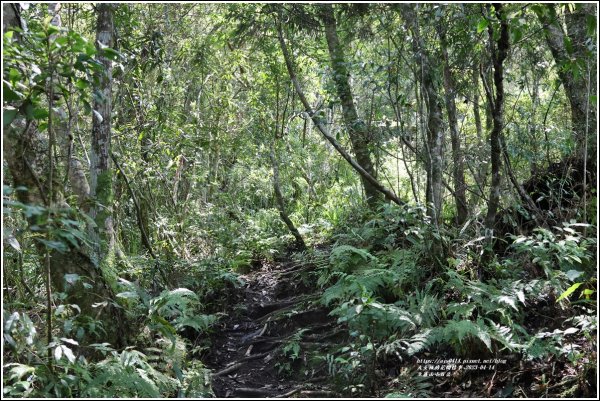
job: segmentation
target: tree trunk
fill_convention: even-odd
[[[491,256],[492,250],[494,227],[498,208],[500,201],[500,188],[502,179],[501,175],[502,159],[502,131],[504,124],[504,86],[503,63],[507,56],[509,47],[509,30],[508,25],[502,4],[494,3],[496,16],[500,22],[500,31],[498,39],[496,43],[492,45],[492,57],[495,92],[495,99],[488,87],[486,93],[489,102],[492,106],[492,113],[493,127],[490,135],[491,159],[491,172],[492,176],[488,206],[485,222],[486,236],[488,241],[488,245],[484,261],[488,261]],[[490,43],[494,43],[494,34],[492,24],[488,26]]]
[[[479,98],[479,93],[480,88],[479,83],[479,63],[473,67],[473,110],[476,129],[476,133],[478,141],[482,141],[483,134],[480,109]]]
[[[568,11],[564,21],[567,29],[565,33],[555,5],[547,3],[544,8],[536,9],[538,17],[543,26],[546,40],[558,68],[558,74],[564,88],[571,110],[572,127],[576,146],[575,153],[576,157],[583,157],[588,139],[591,146],[588,153],[591,158],[595,158],[596,124],[597,119],[595,107],[591,107],[588,103],[588,89],[596,87],[595,83],[587,79],[589,66],[589,76],[596,78],[596,60],[589,55],[589,51],[586,47],[586,40],[587,18],[591,16],[596,19],[596,7],[592,4],[578,4],[573,12]],[[585,63],[576,65],[572,58]],[[596,95],[594,91],[589,91],[592,95]]]
[[[273,186],[276,200],[281,218],[288,228],[295,239],[297,250],[303,251],[307,249],[306,245],[301,235],[287,214],[285,205],[285,201],[280,188],[279,173],[279,169],[277,160],[275,156],[274,146],[271,142],[270,151],[270,156],[273,172]]]
[[[390,191],[381,184],[347,153],[329,132],[322,120],[321,116],[317,115],[306,98],[304,93],[297,78],[288,49],[283,36],[283,30],[281,24],[281,15],[279,15],[278,27],[278,38],[288,73],[296,92],[306,112],[321,133],[347,162],[360,174],[361,178],[366,180],[380,192],[389,200],[399,205],[406,204],[398,198],[394,193]]]
[[[350,73],[347,68],[344,53],[339,41],[337,30],[336,21],[332,4],[322,5],[321,12],[321,18],[323,22],[328,46],[331,65],[338,96],[341,102],[344,122],[349,135],[353,150],[357,161],[373,178],[377,178],[376,172],[371,157],[371,153],[369,147],[372,138],[367,126],[363,120],[359,118],[357,110],[355,105],[349,80]],[[372,208],[376,207],[381,198],[379,192],[368,180],[361,176],[362,181],[368,203]]]
[[[473,111],[476,129],[477,143],[475,159],[477,163],[477,167],[472,173],[479,191],[479,195],[474,193],[471,197],[471,204],[475,204],[478,196],[481,199],[485,198],[483,191],[486,182],[488,170],[488,164],[483,161],[481,156],[482,152],[485,148],[485,143],[481,118],[480,97],[480,83],[479,79],[480,69],[480,64],[476,63],[473,67]],[[488,125],[486,121],[486,130]]]
[[[439,99],[435,72],[424,42],[421,38],[417,12],[414,5],[401,5],[402,15],[413,35],[412,43],[415,62],[419,69],[419,80],[422,86],[423,96],[427,109],[427,136],[426,143],[427,155],[426,159],[427,179],[426,198],[428,214],[434,223],[439,224],[441,216],[443,189],[443,152],[444,138],[442,114]]]
[[[468,212],[467,201],[465,191],[466,187],[462,152],[458,129],[458,123],[455,99],[455,86],[454,81],[450,67],[448,54],[447,50],[448,44],[447,44],[445,28],[439,23],[436,27],[440,36],[440,42],[442,49],[445,101],[451,138],[453,166],[454,194],[457,212],[456,221],[458,225],[463,225],[468,217]]]
[[[104,70],[97,74],[97,84],[94,88],[97,94],[95,98],[94,105],[91,145],[91,171],[90,196],[94,202],[89,213],[97,226],[92,232],[92,259],[104,270],[110,267],[112,261],[115,241],[112,214],[113,186],[113,175],[110,158],[111,142],[112,80],[112,61],[103,55],[103,47],[113,47],[113,15],[114,5],[106,3],[100,3],[97,7],[98,13],[97,18],[96,41],[99,62],[104,65]]]
[[[114,306],[114,293],[100,270],[82,250],[69,247],[65,252],[51,251],[45,261],[46,248],[38,241],[36,249],[40,256],[42,265],[49,260],[50,266],[50,279],[52,291],[65,292],[67,296],[66,303],[79,305],[82,316],[94,317],[101,322],[105,332],[96,337],[87,332],[80,344],[96,342],[101,339],[119,347],[125,344],[125,320],[121,309]],[[60,191],[52,191],[53,195],[49,197],[49,188],[48,175],[44,174],[50,167],[47,155],[48,142],[38,130],[35,121],[27,120],[18,114],[11,124],[3,130],[3,147],[4,155],[14,187],[26,187],[28,191],[16,191],[17,198],[21,203],[51,208],[62,202]],[[3,4],[4,27],[4,31],[16,26],[20,26],[16,4]],[[66,282],[66,274],[76,275],[80,278],[75,281],[71,275],[70,284]],[[28,222],[32,225],[38,224],[35,217]],[[84,288],[83,282],[90,284],[92,288]],[[55,182],[53,186],[59,189],[59,183]],[[15,108],[19,108],[21,104],[14,104]],[[53,174],[53,182],[58,175]],[[14,36],[19,41],[19,35]]]

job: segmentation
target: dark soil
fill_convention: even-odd
[[[311,266],[286,261],[272,264],[264,263],[259,269],[242,277],[247,284],[238,290],[240,302],[231,306],[228,316],[215,331],[210,352],[205,360],[206,365],[213,370],[212,385],[216,397],[334,397],[338,395],[327,384],[326,366],[310,360],[310,352],[318,348],[324,351],[324,345],[336,335],[333,319],[328,316],[328,312],[317,303],[320,293],[304,283],[302,277]],[[294,352],[293,342],[300,346],[298,352]]]

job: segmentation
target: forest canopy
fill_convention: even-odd
[[[3,397],[77,397],[246,397],[597,397],[597,3],[74,3],[3,3],[2,249]]]

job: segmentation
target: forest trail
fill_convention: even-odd
[[[240,290],[239,301],[228,309],[228,317],[217,329],[213,336],[212,347],[205,363],[213,370],[212,387],[217,397],[333,397],[337,394],[327,386],[327,364],[323,361],[311,361],[308,352],[317,348],[323,353],[327,347],[328,341],[343,334],[337,330],[327,310],[318,304],[320,294],[304,284],[311,266],[285,261],[271,264],[265,263],[259,269],[241,277],[246,283]]]

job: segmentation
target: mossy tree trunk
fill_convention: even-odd
[[[42,265],[49,259],[51,292],[64,292],[67,296],[65,303],[78,305],[81,311],[80,316],[94,318],[101,322],[105,332],[96,337],[87,333],[83,339],[79,339],[79,343],[97,342],[101,339],[119,347],[124,344],[125,334],[122,309],[114,307],[114,293],[100,269],[82,249],[77,249],[69,244],[66,250],[51,250],[48,256],[46,247],[38,242],[36,249]],[[67,195],[58,190],[49,191],[51,184],[48,180],[48,174],[43,174],[51,168],[47,155],[49,143],[44,133],[40,132],[35,120],[29,120],[19,114],[12,123],[3,130],[3,155],[9,170],[14,188],[23,187],[28,189],[15,192],[17,199],[24,204],[40,206],[52,210],[64,210]],[[18,12],[20,7],[16,4],[3,4],[4,32],[15,27],[22,28]],[[60,188],[59,174],[52,174],[52,185],[55,189]],[[79,190],[75,188],[78,181],[72,177],[72,170],[69,174],[71,188],[79,195]],[[30,225],[38,224],[35,216],[28,221]],[[13,102],[12,107],[21,108],[21,104]],[[20,35],[15,35],[17,41]]]
[[[509,38],[509,28],[506,14],[503,9],[503,4],[494,3],[495,14],[500,23],[500,29],[497,40],[493,39],[496,37],[492,24],[488,25],[489,37],[492,48],[492,55],[493,73],[495,92],[495,97],[490,89],[486,86],[486,95],[489,103],[492,107],[492,114],[493,126],[490,135],[491,182],[487,213],[485,219],[485,224],[487,247],[483,257],[482,265],[486,264],[491,258],[496,218],[500,202],[500,190],[502,179],[501,173],[502,163],[502,139],[504,124],[504,62],[507,57],[510,45]],[[481,279],[483,272],[480,268],[478,273]]]
[[[467,205],[465,177],[463,160],[463,156],[459,134],[458,121],[456,103],[456,94],[455,81],[450,66],[450,62],[447,48],[448,44],[446,36],[446,30],[443,24],[437,24],[436,28],[440,37],[443,66],[443,83],[445,95],[445,102],[451,139],[452,151],[453,169],[454,195],[456,207],[456,221],[458,225],[463,225],[467,219],[469,214]]]
[[[278,7],[277,34],[287,71],[296,92],[304,109],[321,134],[352,167],[361,176],[361,180],[365,180],[382,194],[386,199],[399,205],[403,205],[406,203],[398,198],[396,194],[386,188],[378,181],[357,162],[351,156],[339,143],[331,134],[322,116],[315,111],[311,106],[303,91],[295,71],[291,56],[284,38],[282,23],[282,8]]]
[[[112,61],[103,55],[105,47],[113,47],[113,22],[114,4],[102,3],[97,6],[97,20],[96,41],[98,60],[105,68],[96,74],[95,98],[94,105],[90,160],[91,158],[90,193],[93,203],[89,213],[97,226],[91,230],[92,240],[92,258],[109,276],[113,275],[110,271],[113,257],[115,240],[112,213],[113,191],[113,175],[110,156],[111,146],[112,76]]]
[[[333,6],[329,4],[322,6],[321,16],[325,29],[326,38],[328,46],[331,66],[333,74],[333,80],[336,86],[337,94],[341,101],[344,123],[348,132],[356,160],[373,178],[377,178],[376,171],[373,164],[370,149],[372,140],[372,136],[368,129],[367,125],[359,116],[355,104],[349,80],[350,73],[349,73],[343,50],[340,44],[337,29]],[[364,189],[368,204],[374,208],[383,198],[375,186],[371,182],[361,175],[361,179]]]
[[[425,154],[427,179],[426,190],[426,198],[428,214],[436,226],[440,222],[443,199],[444,137],[442,113],[439,85],[433,62],[421,34],[417,5],[401,5],[400,10],[401,14],[412,34],[413,57],[418,68],[418,76],[422,89],[422,95],[427,108],[427,124],[425,145],[426,149]]]
[[[590,4],[577,4],[573,10],[567,10],[564,19],[564,30],[563,20],[558,13],[557,6],[553,4],[547,4],[535,10],[543,27],[546,40],[558,68],[558,74],[565,91],[571,110],[571,117],[575,143],[575,156],[581,158],[587,152],[591,159],[595,158],[596,148],[595,144],[596,140],[597,124],[596,107],[589,102],[588,95],[595,96],[597,62],[587,45],[588,41],[587,28],[589,19],[596,20],[596,6]]]

